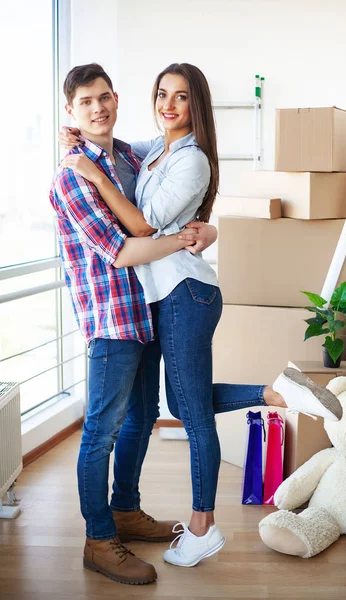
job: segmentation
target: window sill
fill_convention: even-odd
[[[56,401],[49,406],[45,407],[31,415],[29,414],[22,419],[22,452],[23,456],[27,454],[42,444],[46,442],[58,433],[79,419],[84,416],[84,400],[80,397],[68,396]]]

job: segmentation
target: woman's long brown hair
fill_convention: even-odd
[[[167,74],[175,74],[183,76],[187,82],[189,106],[191,114],[193,132],[199,146],[208,158],[211,171],[210,181],[209,186],[198,212],[198,217],[200,221],[208,222],[219,186],[219,169],[217,151],[216,134],[214,116],[212,106],[211,95],[208,83],[202,71],[195,66],[187,63],[173,63],[165,69],[157,76],[153,89],[152,97],[155,115],[156,115],[155,106],[160,82],[163,76]]]

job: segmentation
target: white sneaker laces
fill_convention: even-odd
[[[182,544],[187,532],[187,527],[185,523],[176,523],[173,528],[172,532],[180,534],[171,542],[170,547],[170,549],[172,549],[175,542],[178,541],[177,548],[176,546],[175,550],[178,550]],[[180,526],[182,527],[182,529],[175,529]]]

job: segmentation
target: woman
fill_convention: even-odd
[[[143,287],[146,299],[158,313],[158,331],[166,369],[167,402],[172,414],[183,421],[190,443],[192,487],[193,492],[192,515],[188,527],[182,523],[178,545],[167,550],[164,555],[166,561],[179,566],[192,566],[221,549],[226,540],[215,524],[214,509],[220,459],[220,449],[215,424],[215,413],[252,406],[271,405],[305,411],[335,419],[341,416],[338,401],[331,393],[311,383],[299,372],[291,369],[280,375],[274,385],[275,389],[266,386],[212,385],[212,338],[222,311],[222,299],[215,273],[198,252],[194,254],[192,248],[182,250],[165,258],[140,265],[141,256],[122,261],[119,253],[116,266],[133,266]],[[96,185],[106,203],[133,236],[158,236],[179,232],[194,219],[208,222],[218,187],[219,178],[215,128],[209,87],[204,75],[197,67],[185,63],[171,65],[157,76],[153,92],[153,102],[158,122],[164,128],[164,136],[150,142],[131,145],[132,149],[143,161],[136,188],[136,207],[126,199],[86,156],[74,154],[64,158],[64,166],[73,169]]]

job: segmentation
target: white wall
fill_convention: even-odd
[[[70,0],[71,12],[71,67],[82,64],[93,62],[101,63],[105,70],[115,82],[117,76],[117,40],[118,18],[118,0]]]
[[[275,108],[286,107],[346,105],[346,79],[343,75],[346,52],[346,2],[342,0],[272,0],[176,0],[172,6],[159,0],[98,0],[72,0],[72,42],[71,61],[73,65],[94,60],[100,62],[110,72],[120,96],[119,119],[116,134],[128,140],[145,138],[155,135],[150,102],[151,87],[158,72],[172,62],[191,62],[198,65],[205,73],[209,80],[214,100],[222,101],[252,98],[253,92],[253,76],[258,72],[266,77],[263,114],[264,168],[273,168]],[[220,148],[235,152],[251,148],[251,126],[244,136],[228,111],[219,125]],[[225,174],[221,183],[221,192],[231,191],[231,182]],[[237,112],[236,121],[242,120],[241,112]]]
[[[331,106],[346,108],[346,80],[345,69],[346,45],[346,2],[342,0],[207,0],[177,0],[172,4],[156,0],[98,0],[72,0],[74,18],[72,24],[72,56],[74,64],[95,60],[101,62],[110,72],[120,96],[117,136],[127,140],[144,139],[157,134],[153,124],[150,100],[151,88],[157,73],[172,62],[190,62],[199,66],[208,78],[214,100],[219,101],[252,99],[255,73],[265,76],[263,123],[263,168],[273,169],[275,109],[284,107]],[[252,152],[252,126],[250,114],[229,111],[217,116],[220,152]],[[221,163],[220,191],[224,194],[232,194],[232,174],[235,170],[252,168],[249,163],[228,163]],[[162,416],[167,415],[165,407]]]
[[[263,114],[264,168],[273,168],[275,107],[326,106],[335,105],[346,108],[346,79],[343,75],[346,52],[346,3],[342,0],[307,0],[303,2],[296,0],[176,0],[173,6],[156,0],[119,2],[118,60],[118,89],[125,101],[119,121],[119,133],[129,139],[151,135],[149,99],[151,87],[156,74],[169,63],[184,61],[196,64],[204,71],[209,80],[214,100],[223,101],[251,98],[253,91],[253,77],[257,72],[266,77]],[[251,138],[248,130],[245,137],[233,123],[232,115],[223,113],[219,128],[220,148],[236,152],[251,150]],[[231,192],[231,178],[224,173],[232,170],[228,164],[222,170],[221,192]],[[242,119],[242,114],[237,110],[237,120]]]

